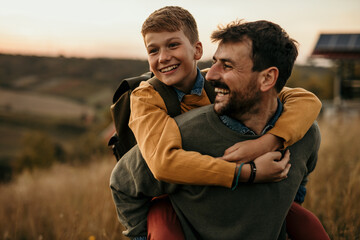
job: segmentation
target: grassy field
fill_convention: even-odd
[[[346,114],[331,116],[327,118],[320,119],[319,123],[321,130],[322,140],[317,167],[310,177],[307,196],[304,205],[307,208],[313,211],[319,217],[326,229],[331,239],[360,239],[360,206],[359,202],[360,196],[360,118],[358,113],[354,115],[350,114]]]
[[[110,172],[116,161],[110,156],[106,156],[95,160],[85,166],[55,165],[49,170],[36,171],[32,173],[26,172],[21,175],[11,183],[0,185],[0,239],[126,239],[121,236],[122,227],[118,222],[108,186]],[[322,135],[322,141],[317,168],[311,175],[308,187],[308,192],[305,202],[305,206],[316,214],[322,222],[331,239],[360,239],[360,207],[358,203],[360,196],[360,118],[357,116],[345,117],[331,117],[331,121],[320,118],[319,123]]]
[[[99,159],[86,166],[55,165],[49,170],[36,171],[32,173],[26,172],[17,178],[17,180],[9,184],[0,186],[0,203],[2,207],[0,209],[0,239],[94,239],[122,239],[121,232],[121,227],[117,220],[114,205],[112,201],[109,186],[109,179],[110,173],[115,163],[111,156],[107,156],[102,159]]]

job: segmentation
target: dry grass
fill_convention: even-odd
[[[15,181],[9,184],[0,186],[0,234],[0,239],[95,239],[124,239],[121,234],[122,230],[120,225],[117,220],[114,204],[113,204],[109,187],[109,179],[110,173],[115,163],[114,159],[107,157],[107,159],[99,159],[87,166],[81,166],[75,167],[67,165],[56,165],[51,170],[45,171],[38,171],[31,173],[24,173]]]
[[[358,115],[337,115],[324,119],[320,119],[319,123],[321,131],[322,139],[318,162],[315,171],[311,174],[308,186],[308,192],[304,206],[312,211],[319,217],[323,224],[331,239],[360,239],[360,203],[359,205],[360,194],[360,119]]]
[[[124,239],[121,234],[122,229],[117,220],[115,210],[108,185],[110,173],[115,163],[112,157],[97,160],[87,166],[80,166],[56,165],[50,170],[23,174],[15,181],[6,185],[0,185],[0,239],[95,239]],[[323,119],[319,121],[322,134],[322,141],[317,168],[311,175],[308,187],[308,194],[304,205],[314,212],[321,220],[332,239],[360,239],[360,178],[360,117],[345,117],[337,118],[330,122]]]

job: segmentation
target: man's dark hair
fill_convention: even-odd
[[[278,92],[281,91],[291,74],[293,66],[298,54],[297,46],[297,42],[289,37],[285,30],[278,25],[269,21],[261,20],[262,21],[248,22],[236,21],[232,22],[225,27],[221,27],[212,33],[211,38],[213,42],[221,41],[222,43],[231,42],[239,42],[249,40],[252,42],[252,56],[250,56],[253,62],[253,71],[261,71],[273,66],[277,67],[279,71],[279,75],[275,87]]]

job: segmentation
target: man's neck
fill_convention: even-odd
[[[272,97],[271,99],[264,99],[255,106],[248,112],[237,117],[236,119],[243,123],[245,126],[252,130],[257,134],[260,135],[266,125],[274,115],[277,109],[278,105],[277,98]]]

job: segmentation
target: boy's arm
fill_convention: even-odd
[[[266,134],[255,140],[251,140],[238,143],[226,150],[222,159],[229,161],[235,161],[248,162],[259,156],[264,154],[267,152],[276,150],[281,148],[285,148],[293,144],[302,138],[316,119],[321,109],[321,102],[314,94],[301,88],[289,88],[285,87],[279,94],[280,99],[284,105],[284,109],[283,112],[273,128]]]
[[[181,136],[175,120],[170,117],[167,113],[165,104],[162,98],[149,83],[144,82],[131,93],[131,115],[129,125],[134,134],[141,152],[155,178],[162,181],[172,182],[184,184],[209,185],[213,185],[222,186],[230,188],[232,184],[235,172],[236,164],[191,151],[186,151],[182,149]]]
[[[284,106],[283,112],[273,128],[267,133],[269,133],[281,138],[284,139],[284,148],[289,146],[302,139],[317,118],[320,112],[322,105],[320,100],[312,93],[301,88],[292,88],[284,87],[282,91],[279,93],[279,97]]]

